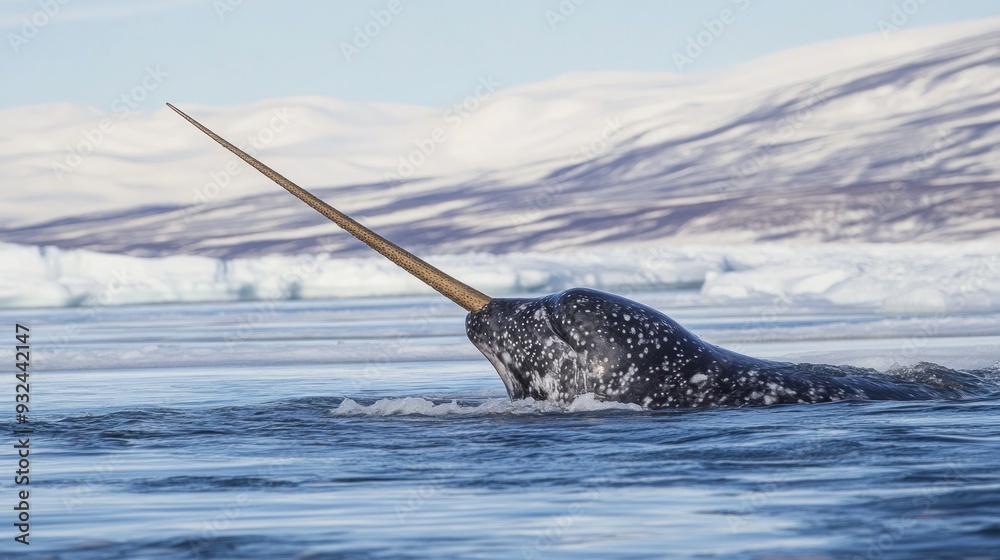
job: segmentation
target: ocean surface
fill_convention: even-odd
[[[0,457],[3,552],[12,557],[75,559],[136,558],[742,558],[767,559],[1000,558],[1000,392],[966,401],[848,402],[735,409],[648,411],[581,398],[571,406],[509,401],[495,371],[464,337],[464,312],[437,296],[0,310],[13,366],[14,324],[31,327],[30,546],[13,542],[16,454],[9,434]],[[891,315],[870,309],[764,301],[723,304],[691,291],[638,292],[630,296],[662,310],[711,342],[759,357],[851,364],[885,369],[929,361],[960,369],[977,369],[1000,380],[1000,312]],[[5,433],[14,429],[14,376],[6,385]]]

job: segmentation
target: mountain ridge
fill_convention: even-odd
[[[227,138],[248,143],[263,160],[318,195],[415,252],[444,253],[572,250],[579,247],[689,242],[955,241],[1000,237],[1000,158],[992,157],[1000,139],[1000,19],[898,32],[889,57],[876,53],[845,68],[786,78],[776,86],[754,79],[754,68],[786,60],[793,69],[809,65],[803,53],[825,52],[819,45],[767,56],[728,71],[696,76],[615,74],[618,81],[590,74],[565,75],[546,82],[487,91],[488,76],[470,82],[469,94],[450,109],[305,98],[233,108],[190,108],[191,114]],[[10,179],[44,186],[8,197],[0,241],[148,256],[191,254],[227,258],[294,252],[354,255],[365,250],[348,237],[321,246],[316,238],[335,228],[224,152],[163,110],[124,118],[54,187],[51,178],[55,137],[85,140],[100,112],[63,107],[38,122],[39,132],[0,143],[0,167]],[[877,36],[835,41],[855,59]],[[17,167],[15,143],[26,153],[27,166]],[[566,92],[585,81],[608,85]]]

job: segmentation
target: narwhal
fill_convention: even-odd
[[[659,311],[623,297],[587,288],[575,288],[536,298],[493,298],[463,283],[374,232],[297,185],[168,103],[169,107],[228,150],[361,241],[469,312],[465,329],[470,340],[495,367],[511,399],[529,398],[566,403],[589,392],[601,400],[638,404],[648,408],[765,405],[784,403],[810,403],[848,399],[898,400],[963,398],[969,396],[975,384],[965,374],[930,364],[926,382],[895,378],[864,368],[781,362],[754,358],[707,343]]]

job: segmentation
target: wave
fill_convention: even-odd
[[[578,397],[571,403],[562,404],[545,401],[537,401],[531,398],[512,401],[505,399],[489,399],[479,403],[461,403],[456,400],[438,403],[421,397],[387,398],[380,399],[369,405],[361,404],[349,398],[345,398],[331,414],[338,417],[351,416],[429,416],[434,417],[455,416],[531,415],[557,413],[570,413],[604,411],[642,411],[646,409],[635,404],[601,401],[592,392]]]

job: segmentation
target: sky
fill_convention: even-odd
[[[460,99],[485,76],[505,87],[536,82],[574,71],[708,72],[795,46],[854,35],[877,33],[887,24],[907,28],[1000,15],[1000,2],[993,0],[715,0],[708,1],[512,0],[485,2],[446,0],[365,0],[352,2],[235,0],[153,0],[142,2],[91,0],[0,0],[0,25],[5,39],[0,51],[3,82],[0,92],[0,108],[53,103],[83,104],[110,111],[117,100],[145,82],[141,109],[152,109],[166,102],[236,105],[272,98],[308,95],[444,107]],[[677,60],[699,36],[704,46],[686,63]]]

